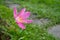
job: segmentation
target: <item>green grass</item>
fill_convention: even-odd
[[[18,27],[14,20],[13,16],[13,12],[8,8],[4,6],[0,6],[0,11],[1,15],[0,13],[2,21],[3,22],[1,24],[3,25],[0,25],[0,27],[2,30],[0,31],[5,30],[2,32],[6,35],[9,35],[11,38],[11,40],[21,40],[19,39],[24,40],[52,40],[50,39],[54,40],[56,39],[48,34],[46,29],[42,28],[35,27],[38,25],[28,24],[30,25],[26,24],[26,30],[23,30]],[[9,24],[2,24],[3,23],[5,23],[5,22]],[[5,37],[1,37],[3,38]],[[9,25],[9,28],[8,26]],[[3,39],[3,40],[4,40],[5,39]]]
[[[60,4],[59,0],[54,0],[56,1],[50,0],[51,1],[45,0],[47,1],[43,0],[36,0],[38,1],[32,0],[34,1],[30,0],[25,0],[27,1],[21,0],[22,1],[12,0],[14,1],[10,0],[14,3],[16,3],[20,4],[20,8],[26,7],[27,9],[27,10],[31,11],[32,14],[36,13],[37,14],[37,18],[40,18],[38,19],[43,18],[47,18],[53,22],[47,23],[49,24],[44,25],[45,27],[46,28],[41,28],[41,26],[38,26],[34,24],[25,24],[26,28],[26,30],[23,30],[19,28],[17,24],[16,24],[14,19],[13,16],[13,10],[10,9],[4,5],[5,6],[2,6],[4,3],[1,5],[0,6],[0,19],[1,17],[0,24],[1,22],[0,27],[0,34],[1,32],[5,34],[2,36],[2,39],[4,40],[7,38],[5,36],[9,35],[11,38],[11,40],[58,40],[60,39],[56,38],[53,36],[49,34],[48,35],[47,28],[53,25],[58,24],[60,23],[60,16],[59,18],[60,14],[59,15],[60,11],[60,7],[58,5]],[[55,5],[55,3],[56,3],[56,4]],[[38,27],[39,27],[39,28],[38,29]]]
[[[60,14],[60,9],[59,4],[60,4],[59,0],[56,1],[56,0],[55,1],[51,0],[50,1],[46,0],[48,1],[41,0],[39,4],[38,2],[40,1],[38,0],[34,2],[27,1],[29,2],[25,1],[19,2],[17,3],[21,5],[21,7],[26,7],[27,9],[28,10],[29,10],[33,13],[37,14],[37,18],[40,18],[38,19],[43,18],[47,18],[52,21],[52,24],[50,25],[54,24],[52,25],[59,24],[60,24],[60,16],[59,18]],[[31,0],[31,1],[32,1],[33,0]],[[43,3],[43,1],[44,1],[44,2]],[[47,4],[47,2],[48,2],[48,3]],[[52,3],[49,3],[50,2]]]

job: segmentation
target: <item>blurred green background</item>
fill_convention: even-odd
[[[60,0],[0,0],[0,40],[60,40],[60,38],[55,37],[47,32],[47,29],[52,26],[58,24],[60,24]],[[17,8],[18,12],[21,8],[27,7],[25,8],[30,11],[32,15],[36,15],[36,18],[39,19],[43,18],[46,19],[46,18],[50,20],[52,22],[47,23],[46,25],[40,26],[37,25],[32,23],[33,24],[25,24],[26,28],[26,30],[23,30],[19,28],[15,21],[13,17],[13,7],[10,6],[13,4],[19,5]]]

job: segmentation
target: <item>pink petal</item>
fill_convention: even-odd
[[[24,24],[20,23],[17,23],[20,28],[24,30],[25,28]]]
[[[25,12],[25,14],[24,15],[20,15],[20,17],[22,17],[24,19],[29,18],[30,14],[30,12]]]
[[[14,18],[18,17],[17,16],[17,10],[15,6],[14,8]]]
[[[19,13],[18,15],[24,15],[25,13],[26,8],[23,8]]]
[[[24,23],[32,23],[33,20],[24,20]]]
[[[24,16],[23,14],[24,18],[28,18],[30,16],[30,12],[26,12]]]

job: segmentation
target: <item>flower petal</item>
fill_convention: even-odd
[[[17,10],[15,6],[14,8],[14,18],[18,17],[17,16]]]
[[[19,13],[18,15],[24,15],[25,13],[26,8],[23,8]]]
[[[32,23],[33,20],[24,20],[24,23]]]
[[[20,28],[24,30],[25,28],[24,24],[20,23],[17,23]]]
[[[20,15],[20,17],[22,17],[24,19],[29,18],[30,14],[30,12],[25,12],[25,14],[24,15]]]
[[[24,16],[23,14],[24,18],[28,18],[30,16],[30,12],[26,12]]]

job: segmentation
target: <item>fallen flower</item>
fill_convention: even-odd
[[[16,7],[14,7],[14,17],[16,22],[21,29],[26,29],[26,26],[25,28],[24,23],[28,23],[26,24],[31,23],[32,23],[32,20],[27,20],[28,17],[29,19],[30,14],[31,13],[27,11],[26,13],[26,8],[23,8],[18,14],[17,11]]]

